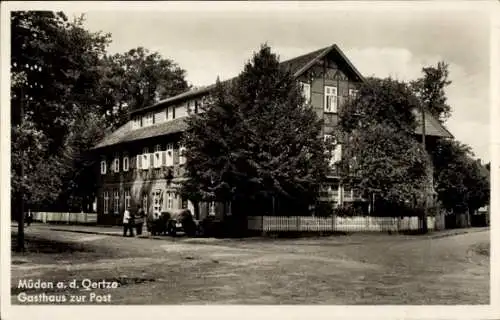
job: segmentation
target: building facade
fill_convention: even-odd
[[[96,145],[93,150],[99,159],[99,181],[97,205],[98,222],[106,224],[119,224],[125,208],[141,206],[149,213],[177,210],[185,208],[190,209],[197,219],[202,219],[208,215],[219,215],[230,214],[230,204],[202,203],[196,206],[187,199],[183,199],[179,191],[185,177],[185,159],[183,155],[184,148],[180,143],[183,131],[187,128],[186,118],[201,111],[200,107],[206,102],[215,85],[193,90],[168,98],[148,107],[131,112],[129,121]],[[330,154],[330,172],[320,195],[320,200],[332,202],[338,206],[346,202],[362,200],[358,190],[344,188],[340,182],[337,164],[342,157],[342,148],[347,142],[336,130],[338,122],[338,112],[349,99],[357,94],[357,88],[365,79],[335,44],[328,47],[282,62],[281,67],[290,71],[298,82],[302,85],[304,96],[324,122],[322,133],[326,141],[334,145]],[[435,119],[428,114],[425,119],[426,134],[430,143],[437,137],[451,137],[450,133]],[[420,134],[421,130],[420,125],[415,134]]]

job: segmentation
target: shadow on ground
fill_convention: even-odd
[[[50,240],[34,237],[26,237],[25,240],[25,253],[31,253],[54,254],[68,253],[83,252],[95,252],[87,246],[82,245],[82,244],[66,242],[61,242],[54,240]],[[11,249],[13,253],[16,252],[17,244],[17,235],[11,235]],[[12,264],[16,264],[16,262],[12,260]]]

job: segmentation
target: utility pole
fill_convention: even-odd
[[[428,191],[428,183],[427,178],[424,185],[424,193],[423,214],[422,229],[423,234],[428,232],[427,219],[428,203],[427,205]],[[422,146],[426,157],[427,155],[426,146],[426,142],[425,113],[425,108],[424,104],[421,104],[422,122]]]
[[[17,252],[22,252],[25,250],[24,243],[24,200],[25,193],[24,190],[24,161],[25,155],[24,148],[20,151],[22,152],[20,172],[21,182],[20,189],[20,193],[21,197],[20,202],[18,222],[17,247]],[[21,92],[20,101],[20,126],[22,127],[24,120],[24,90],[21,84],[20,94]]]

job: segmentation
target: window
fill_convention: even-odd
[[[305,104],[309,104],[311,101],[311,85],[308,83],[301,82],[302,90],[303,95],[305,99]]]
[[[179,205],[179,209],[187,209],[188,207],[188,202],[186,198],[185,200],[185,198],[181,196],[180,198]]]
[[[162,161],[161,162],[162,158],[161,146],[159,144],[155,146],[154,159],[154,168],[157,168],[161,167]]]
[[[120,172],[119,171],[119,163],[120,163],[119,159],[119,155],[117,154],[115,154],[113,162],[113,171],[116,173]]]
[[[356,98],[358,93],[358,90],[354,89],[349,89],[349,96],[352,98]]]
[[[170,143],[168,145],[167,143],[166,154],[166,167],[173,166],[173,145],[174,144]]]
[[[324,111],[330,113],[336,113],[337,111],[337,87],[325,86],[324,97]]]
[[[331,135],[325,133],[324,137],[324,141],[326,146],[326,150],[325,151],[329,157],[329,162],[330,166],[334,166],[337,162],[341,161],[342,153],[342,145],[338,143],[337,139]]]
[[[334,163],[337,163],[341,161],[342,159],[342,146],[341,144],[337,144],[335,147],[333,154],[333,159]]]
[[[103,212],[104,214],[108,214],[109,212],[109,192],[105,191],[103,195]]]
[[[106,160],[101,160],[100,167],[101,170],[101,174],[104,174],[102,175],[106,174]]]
[[[146,170],[150,168],[149,167],[150,161],[149,152],[148,148],[144,148],[143,150],[142,159],[141,157],[142,163],[142,169]]]
[[[129,158],[127,154],[125,154],[123,158],[123,171],[129,171]]]
[[[184,146],[180,146],[179,151],[179,164],[181,165],[185,164],[186,160],[185,153],[186,148]]]
[[[216,210],[215,202],[210,202],[209,205],[209,216],[215,216],[215,212],[216,214],[215,210]]]
[[[324,141],[326,145],[327,143],[327,146],[329,146],[337,144],[337,142],[335,138],[334,136],[333,138],[333,136],[329,134],[325,134],[324,137]]]
[[[148,112],[143,118],[143,126],[149,126],[154,124],[154,117],[152,112]]]
[[[188,114],[194,114],[196,113],[197,105],[196,107],[197,101],[189,101],[187,102]]]
[[[118,189],[114,189],[113,194],[113,212],[116,214],[120,213],[119,212],[119,193]]]
[[[141,117],[139,116],[134,116],[133,119],[133,128],[135,129],[140,128],[142,124],[141,121]]]
[[[136,165],[138,170],[142,169],[142,154],[138,154],[136,157]]]
[[[153,212],[156,213],[160,213],[161,211],[161,190],[155,190],[153,193]]]
[[[172,209],[173,207],[173,193],[171,192],[167,192],[167,209]]]
[[[128,189],[125,189],[124,193],[125,203],[125,207],[126,209],[130,208],[131,204],[131,193],[130,188],[126,188]]]
[[[147,193],[143,193],[142,200],[142,208],[147,214],[148,210],[148,197]]]

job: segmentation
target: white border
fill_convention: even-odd
[[[145,316],[149,318],[166,317],[173,319],[203,319],[209,316],[217,319],[304,318],[327,319],[334,318],[455,319],[477,319],[500,318],[500,279],[496,271],[500,270],[498,247],[494,245],[499,243],[498,220],[493,212],[500,210],[500,197],[492,196],[500,194],[499,178],[500,172],[500,132],[496,128],[500,123],[499,68],[500,25],[498,21],[498,2],[492,1],[398,2],[338,2],[334,5],[330,2],[232,2],[85,2],[38,2],[2,2],[1,7],[1,69],[1,127],[0,142],[2,158],[0,176],[2,185],[0,189],[1,231],[1,288],[2,317],[6,319],[28,319],[32,320],[46,318],[56,319],[97,317],[138,318]],[[457,10],[489,10],[492,15],[491,50],[491,86],[490,90],[492,123],[491,128],[492,189],[491,240],[491,306],[295,306],[126,306],[10,306],[10,129],[10,110],[9,106],[10,86],[9,71],[10,51],[10,10],[30,10],[37,9],[71,11],[146,11],[157,10],[180,11],[280,11],[298,11],[317,10],[322,8],[331,10],[409,10],[422,11],[426,10],[447,12]]]

